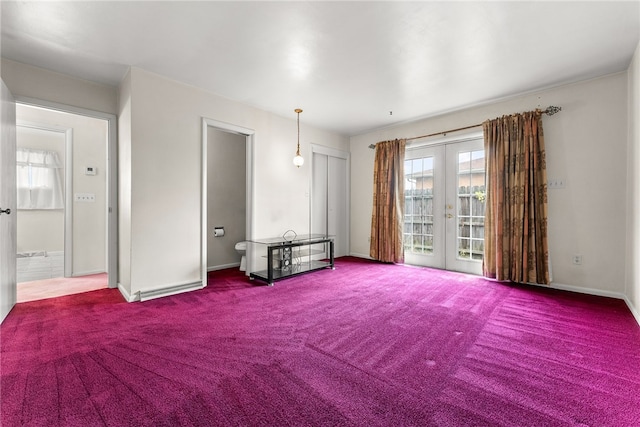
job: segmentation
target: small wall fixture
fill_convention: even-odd
[[[297,113],[297,124],[298,134],[297,149],[295,157],[293,159],[293,163],[296,167],[300,168],[304,163],[304,158],[301,156],[300,151],[300,139],[299,134],[300,136],[299,114],[304,110],[301,109],[297,109],[293,110]]]

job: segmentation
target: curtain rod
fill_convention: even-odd
[[[477,127],[482,126],[482,122],[481,124],[472,125],[464,127],[434,133],[426,135],[417,136],[404,139],[407,141],[424,138],[433,136],[442,135],[446,135],[447,133],[460,131]],[[543,110],[537,109],[534,111],[538,114],[545,114],[550,116],[555,114],[561,111],[563,108],[555,106],[550,106]],[[370,144],[368,148],[375,149],[375,144]]]

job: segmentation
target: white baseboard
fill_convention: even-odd
[[[95,271],[77,272],[72,273],[72,277],[77,277],[93,275],[106,273],[106,271],[104,270],[93,270]]]
[[[640,315],[626,295],[621,293],[596,289],[585,288],[569,285],[557,283],[552,282],[550,287],[554,289],[564,290],[579,293],[592,295],[599,296],[609,297],[623,300],[626,304],[639,326],[640,326]]]
[[[202,281],[196,281],[198,282],[187,283],[185,284],[173,285],[158,289],[141,290],[137,292],[138,300],[142,302],[157,298],[174,295],[187,292],[201,289],[204,287]]]
[[[121,294],[124,298],[126,302],[134,302],[138,300],[138,299],[137,295],[131,295],[119,282],[117,286],[117,287]]]
[[[638,311],[627,297],[625,295],[624,299],[628,307],[635,319],[639,326],[640,326],[640,314]]]
[[[597,289],[587,288],[570,285],[562,284],[563,283],[552,282],[549,287],[553,289],[564,290],[579,293],[592,295],[599,296],[609,297],[619,299],[625,299],[625,295],[621,293]],[[540,286],[547,287],[542,285]]]
[[[232,263],[220,265],[215,266],[207,267],[207,272],[225,269],[230,268],[238,267],[240,266],[240,262],[235,262],[237,263]]]
[[[355,257],[367,259],[372,260],[374,259],[368,255],[361,254],[352,252],[348,255]]]
[[[145,301],[153,299],[201,289],[203,288],[202,281],[178,285],[174,285],[159,289],[143,290],[131,294],[118,282],[118,289],[126,301],[129,302]]]

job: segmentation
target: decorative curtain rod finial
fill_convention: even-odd
[[[551,116],[561,111],[562,109],[561,107],[555,106],[550,106],[543,112],[546,114],[550,116]]]

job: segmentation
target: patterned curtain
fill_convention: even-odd
[[[404,263],[403,236],[404,193],[404,160],[406,140],[397,140],[380,142],[375,147],[373,210],[371,228],[370,256],[382,262],[397,263]]]
[[[487,188],[485,220],[485,248],[483,272],[486,277],[523,283],[549,284],[547,228],[547,185],[543,128],[539,112],[528,112],[485,121],[483,125],[486,162]]]

